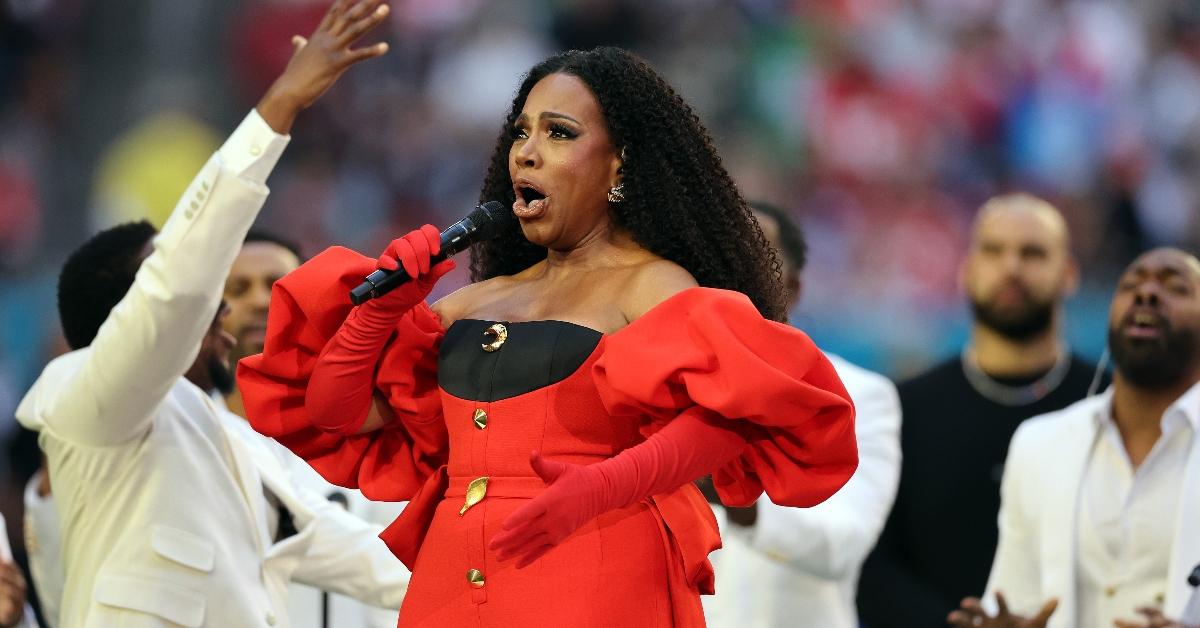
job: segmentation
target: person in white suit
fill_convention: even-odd
[[[19,406],[17,419],[40,435],[61,520],[62,562],[65,579],[59,618],[63,626],[287,626],[285,590],[289,577],[395,605],[404,586],[369,588],[361,559],[344,555],[349,546],[317,542],[324,521],[304,521],[305,504],[291,498],[285,479],[259,467],[264,453],[228,435],[226,422],[205,392],[182,376],[207,369],[229,351],[233,341],[219,329],[219,304],[225,276],[268,192],[264,182],[285,147],[296,115],[323,94],[351,64],[386,53],[385,44],[356,49],[353,42],[386,18],[387,8],[377,0],[336,0],[310,38],[296,37],[292,60],[261,101],[191,183],[163,229],[153,240],[137,224],[115,227],[90,240],[67,261],[59,287],[59,310],[71,352],[50,362]]]
[[[849,482],[831,498],[815,507],[803,509],[778,506],[764,498],[748,509],[729,509],[713,504],[725,546],[710,556],[716,574],[715,596],[702,596],[709,628],[773,628],[781,626],[810,626],[816,628],[858,628],[855,597],[859,569],[881,532],[897,490],[900,468],[900,404],[895,385],[885,377],[852,364],[836,356],[829,356],[855,405],[859,466]],[[754,203],[755,217],[780,256],[790,304],[794,306],[799,300],[806,248],[801,229],[782,209]]]
[[[230,362],[235,363],[242,358],[262,352],[273,283],[300,266],[302,257],[298,247],[281,236],[253,228],[247,236],[225,282],[223,295],[230,308],[230,315],[223,321],[223,327],[235,340]],[[293,582],[288,589],[288,611],[296,628],[394,628],[398,621],[398,610],[378,608],[341,594],[332,594],[299,582]],[[253,436],[266,442],[278,455],[298,485],[303,489],[333,501],[356,517],[383,527],[393,522],[403,509],[403,503],[372,502],[364,497],[360,491],[336,486],[326,481],[302,459],[275,441],[248,430]],[[232,380],[223,382],[213,401],[243,421],[244,409],[240,392]],[[403,566],[391,555],[381,540],[376,539],[379,548],[402,570]]]
[[[988,607],[971,597],[948,618],[956,626],[1009,626],[1062,628],[1116,626],[1120,628],[1178,626],[1193,593],[1189,578],[1200,557],[1200,259],[1177,249],[1160,248],[1141,255],[1122,273],[1110,308],[1108,340],[1115,367],[1113,383],[1105,393],[1023,423],[1012,439],[1002,483],[1002,505],[999,518],[1000,541],[985,595]]]
[[[306,475],[316,473],[282,445],[253,431],[243,419],[225,408],[216,380],[233,382],[227,366],[212,364],[207,368],[189,369],[188,380],[202,390],[211,390],[225,437],[244,450],[264,488],[264,502],[257,505],[265,510],[269,538],[278,539],[269,551],[269,567],[288,570],[277,578],[292,580],[287,589],[287,615],[293,628],[363,627],[368,628],[391,628],[397,624],[397,609],[411,574],[378,537],[384,526],[327,500],[327,483],[315,483]],[[32,477],[25,491],[26,538],[33,583],[47,628],[60,627],[59,612],[64,580],[60,557],[61,547],[59,515],[44,468]],[[353,589],[354,598],[338,595],[323,609],[323,587],[335,582],[338,590]],[[293,532],[280,534],[281,516],[286,517]],[[266,499],[267,491],[278,501],[276,505]],[[215,325],[209,334],[220,334]],[[370,604],[389,605],[388,610]]]

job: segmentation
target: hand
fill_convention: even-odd
[[[377,260],[377,268],[385,270],[394,271],[400,268],[410,277],[409,281],[382,296],[366,303],[391,311],[406,311],[426,299],[438,280],[457,266],[449,259],[433,264],[431,259],[440,252],[440,234],[434,226],[427,224],[420,228],[392,241]]]
[[[547,489],[511,514],[502,524],[502,531],[492,538],[489,548],[496,552],[501,561],[518,558],[517,567],[522,568],[532,563],[588,521],[601,513],[603,500],[597,496],[603,491],[603,479],[591,465],[579,465],[543,459],[538,452],[533,452],[530,462],[533,469],[547,484]]]
[[[1184,626],[1180,623],[1166,618],[1158,608],[1148,606],[1139,608],[1138,607],[1137,612],[1145,617],[1145,620],[1115,620],[1114,623],[1115,628],[1194,628]]]
[[[379,0],[335,0],[314,32],[307,39],[298,35],[293,37],[294,53],[284,71],[271,86],[257,107],[260,115],[279,134],[288,134],[298,112],[308,107],[330,88],[346,69],[356,63],[385,54],[389,48],[385,42],[364,48],[352,48],[353,44],[387,17],[390,8]]]
[[[7,627],[16,626],[23,617],[26,600],[26,584],[23,576],[14,564],[0,561],[0,627]]]
[[[1005,599],[1002,593],[997,591],[996,596],[999,613],[994,617],[989,617],[982,608],[978,598],[967,598],[962,601],[960,610],[952,611],[947,618],[949,624],[959,628],[1044,628],[1058,604],[1058,599],[1048,600],[1033,618],[1027,618],[1010,613]]]

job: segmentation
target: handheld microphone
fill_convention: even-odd
[[[476,207],[463,219],[455,223],[441,233],[440,253],[432,258],[432,263],[438,263],[476,243],[488,240],[497,236],[500,232],[502,227],[512,215],[510,210],[498,201],[490,201]],[[373,272],[357,287],[350,291],[350,301],[355,305],[360,305],[368,300],[382,296],[411,279],[402,267],[392,271],[380,269]]]

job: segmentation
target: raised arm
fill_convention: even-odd
[[[201,340],[216,311],[225,278],[247,232],[269,194],[265,182],[287,143],[287,134],[297,114],[321,96],[351,64],[387,52],[384,44],[355,50],[352,43],[387,16],[387,7],[378,0],[336,1],[311,37],[294,39],[295,52],[288,65],[257,106],[189,185],[137,273],[133,286],[108,317],[80,363],[71,364],[39,418],[61,438],[91,445],[112,445],[132,440],[149,429],[155,409],[194,360]]]

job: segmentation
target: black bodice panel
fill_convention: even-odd
[[[603,335],[599,331],[571,323],[554,320],[507,323],[501,323],[507,336],[501,343],[496,331],[488,332],[497,322],[471,319],[460,319],[452,324],[445,334],[439,351],[438,368],[439,386],[448,393],[460,398],[483,402],[492,402],[524,394],[562,381],[578,370],[595,350]],[[491,351],[484,350],[483,345],[496,347]]]

